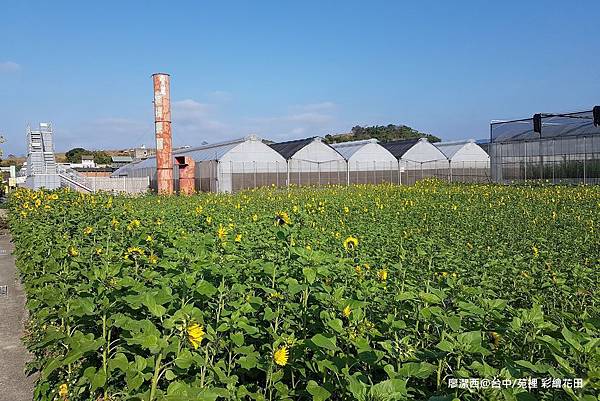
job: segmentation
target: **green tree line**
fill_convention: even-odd
[[[386,142],[405,139],[426,138],[431,142],[440,142],[440,138],[433,135],[421,132],[405,125],[398,125],[390,124],[386,126],[373,126],[367,127],[357,126],[353,127],[349,133],[334,135],[326,135],[324,140],[328,143],[336,143],[369,139],[374,138],[382,142]]]

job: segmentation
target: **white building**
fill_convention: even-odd
[[[82,155],[81,160],[81,167],[84,168],[92,168],[96,167],[96,165],[94,161],[94,156],[92,155]]]
[[[286,185],[287,168],[285,159],[255,135],[235,140],[173,151],[173,156],[190,156],[195,160],[196,191],[231,192],[254,187],[275,185],[282,186]],[[144,160],[132,163],[120,168],[114,172],[112,176],[150,177],[152,187],[156,187],[156,157],[152,156]],[[178,186],[178,170],[174,160],[174,177],[176,190]]]
[[[398,161],[392,153],[378,143],[378,139],[372,139],[331,144],[331,146],[343,156],[347,162],[348,175],[347,179],[348,183],[373,184],[388,182],[396,183],[398,180]]]
[[[345,184],[347,181],[347,167],[346,162],[343,156],[331,146],[325,143],[321,137],[312,137],[303,139],[270,144],[269,146],[280,154],[284,159],[288,161],[288,182],[293,185],[314,185]]]

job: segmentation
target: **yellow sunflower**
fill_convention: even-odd
[[[278,212],[275,219],[276,225],[289,225],[291,222],[290,218],[287,212]]]
[[[283,346],[276,351],[273,356],[274,361],[277,365],[281,366],[285,366],[288,362],[289,356],[289,352],[287,347]]]
[[[352,236],[348,236],[343,242],[343,245],[345,249],[349,251],[353,250],[357,247],[359,242],[357,238]]]
[[[190,342],[196,350],[199,346],[205,334],[203,327],[204,326],[202,326],[195,323],[187,327],[186,332],[187,330],[187,337]]]
[[[350,306],[348,305],[343,309],[343,313],[344,317],[348,318],[350,316],[351,312]]]

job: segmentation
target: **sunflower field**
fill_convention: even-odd
[[[264,188],[232,195],[203,194],[181,197],[88,195],[66,191],[16,191],[10,199],[10,222],[18,268],[25,288],[30,318],[24,340],[33,356],[29,369],[38,375],[34,400],[170,400],[532,400],[597,400],[600,389],[600,187],[449,185],[426,180],[410,187],[371,186],[289,189]],[[489,380],[489,386],[464,386],[474,379]],[[553,380],[550,387],[531,379]]]

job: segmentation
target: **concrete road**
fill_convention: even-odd
[[[11,254],[13,249],[9,232],[5,230],[0,230],[0,286],[7,285],[7,292],[5,296],[0,289],[0,401],[32,401],[34,377],[26,377],[24,371],[25,365],[30,356],[21,341],[24,325],[27,315],[24,307],[26,298],[16,274],[14,259]],[[0,220],[4,217],[5,210],[0,209]]]

